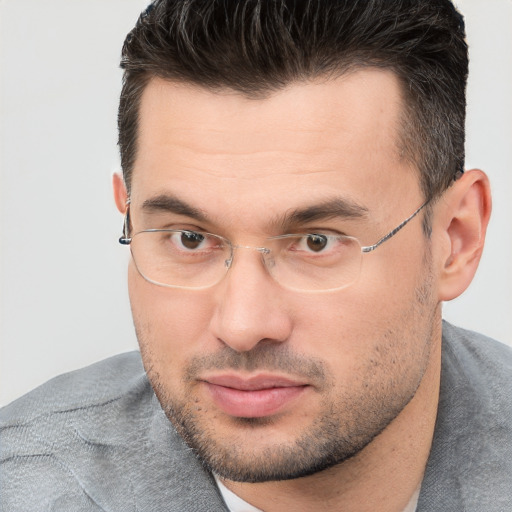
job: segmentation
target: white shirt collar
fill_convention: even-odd
[[[216,475],[213,475],[223,498],[230,512],[263,512],[263,511],[251,505],[227,488]],[[416,510],[420,491],[420,487],[418,487],[412,496],[411,499],[407,505],[403,510],[403,512],[415,512]]]
[[[230,512],[264,512],[259,509],[251,505],[242,499],[237,495],[227,488],[216,475],[214,475],[216,482],[221,493],[222,497]]]

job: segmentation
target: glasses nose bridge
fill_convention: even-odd
[[[235,244],[229,243],[231,249],[230,256],[225,262],[227,269],[231,268],[233,261],[235,252],[237,249],[241,249],[257,251],[261,254],[263,263],[266,268],[267,262],[265,256],[268,256],[272,251],[268,248],[264,247],[254,246]]]

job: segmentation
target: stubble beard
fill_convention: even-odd
[[[378,357],[384,358],[376,365],[374,360],[366,366],[361,374],[357,388],[338,393],[334,396],[328,391],[333,379],[322,362],[305,359],[279,344],[260,344],[250,352],[238,353],[226,346],[221,353],[194,359],[188,366],[183,383],[184,393],[177,399],[178,393],[167,389],[161,376],[155,368],[151,352],[142,332],[137,332],[148,377],[165,413],[180,435],[208,470],[228,480],[253,483],[293,479],[308,476],[342,463],[356,455],[375,439],[403,410],[416,393],[428,365],[435,321],[435,311],[433,307],[431,279],[427,279],[416,292],[416,300],[397,322],[398,326],[383,333],[374,346],[385,348]],[[265,429],[279,428],[279,418],[230,418],[229,434],[220,434],[215,427],[215,416],[221,416],[193,397],[191,383],[199,371],[211,368],[234,368],[294,371],[315,376],[322,391],[321,414],[308,424],[302,426],[295,438],[286,444],[267,442],[262,447],[253,444],[255,439],[261,440],[265,435]],[[390,359],[397,363],[385,372],[378,366],[390,367]],[[410,354],[403,354],[404,347],[409,347]],[[404,341],[415,337],[416,343]],[[402,320],[407,327],[400,326]]]

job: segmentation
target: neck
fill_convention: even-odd
[[[378,510],[382,512],[401,512],[407,505],[415,492],[421,484],[433,437],[438,404],[441,361],[441,326],[435,334],[428,366],[415,396],[387,428],[358,454],[352,458],[332,468],[307,477],[291,480],[253,484],[222,480],[230,490],[252,505],[266,512],[289,510],[301,512],[328,510],[342,510],[346,512],[367,512]]]

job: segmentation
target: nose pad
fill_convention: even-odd
[[[275,264],[275,259],[272,252],[271,251],[267,249],[265,253],[262,252],[261,257],[264,265],[269,272],[272,277],[273,277],[271,270],[275,267],[276,263]]]

